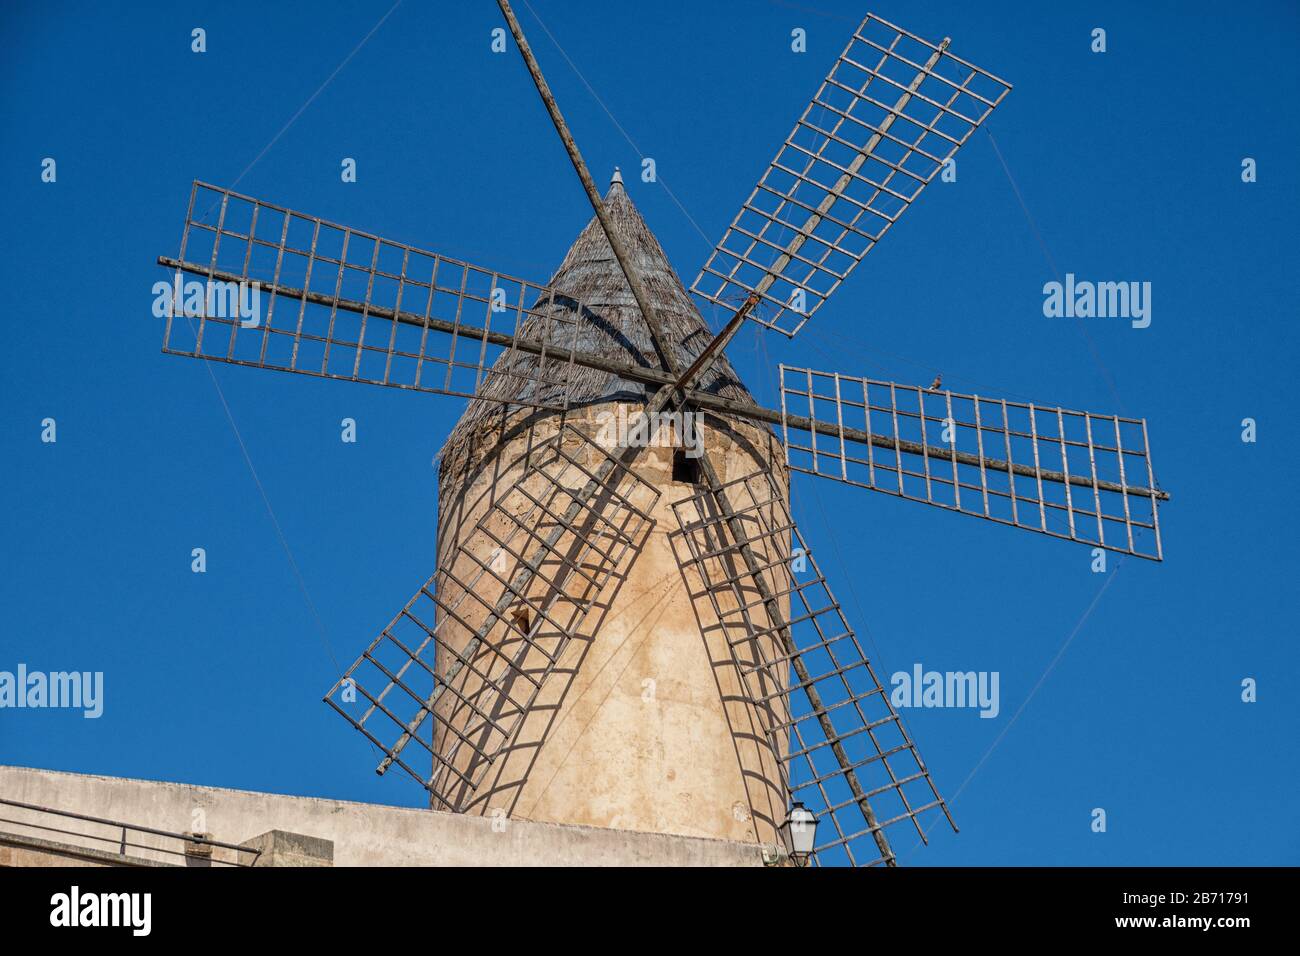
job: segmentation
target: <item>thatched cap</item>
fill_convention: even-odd
[[[570,320],[582,302],[580,350],[657,369],[660,365],[651,335],[598,220],[594,216],[575,241],[548,285],[567,297],[556,300],[552,308],[566,311]],[[604,200],[609,217],[640,273],[668,340],[684,367],[688,366],[713,337],[658,243],[627,194],[617,173]],[[617,400],[638,402],[647,400],[647,386],[608,373],[575,366],[572,370],[572,403],[586,405]],[[443,461],[479,431],[481,425],[499,422],[520,409],[500,402],[478,398],[471,401],[443,448]],[[753,401],[724,355],[718,359],[694,387],[730,398]],[[493,377],[482,391],[498,399],[531,398],[533,382],[513,375]],[[492,368],[521,370],[538,361],[533,355],[503,353]],[[529,318],[524,333],[539,320]]]

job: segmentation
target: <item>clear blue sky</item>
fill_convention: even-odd
[[[914,3],[882,0],[870,9],[1006,78],[1016,86],[988,124],[1060,271],[1153,283],[1153,324],[1143,331],[1111,319],[1078,321],[1043,318],[1041,289],[1052,270],[984,131],[961,152],[957,184],[934,184],[797,340],[749,329],[729,351],[753,390],[770,403],[776,361],[925,384],[940,370],[950,388],[1148,418],[1157,477],[1174,499],[1162,512],[1166,562],[1111,559],[1112,585],[1013,723],[1106,579],[1090,572],[1089,549],[806,477],[795,484],[800,522],[883,674],[912,667],[1000,672],[1001,716],[983,721],[971,710],[908,711],[906,717],[962,829],[919,851],[899,838],[904,863],[1273,864],[1300,862],[1297,785],[1296,510],[1286,484],[1300,466],[1292,387],[1296,368],[1297,10],[1293,3]],[[5,502],[0,548],[0,668],[104,671],[106,711],[99,721],[56,711],[0,711],[0,763],[414,805],[423,793],[399,774],[376,778],[372,748],[319,700],[345,666],[433,570],[437,449],[462,408],[461,400],[221,366],[213,368],[320,620],[311,612],[203,364],[160,355],[160,323],[149,314],[158,254],[175,255],[191,179],[231,185],[391,5],[354,3],[6,4],[0,15],[0,273],[8,302],[0,370],[0,480]],[[241,192],[543,282],[591,213],[516,54],[491,55],[489,32],[502,21],[491,0],[433,5],[406,1],[239,181]],[[632,196],[688,283],[867,8],[864,3],[533,3],[550,30],[702,230],[702,237],[663,187],[628,178]],[[639,157],[521,3],[519,14],[596,176],[639,167]],[[339,442],[341,418],[358,420],[359,442]],[[358,159],[358,183],[340,182],[342,157]],[[808,53],[789,52],[792,28],[808,30]],[[1107,29],[1108,53],[1090,53],[1090,30]],[[1258,160],[1258,183],[1241,183],[1242,157]],[[57,445],[39,441],[43,418],[58,420]],[[193,547],[207,549],[208,573],[190,573]],[[194,26],[207,29],[207,54],[189,51]],[[1258,680],[1258,703],[1239,701],[1244,677]],[[1258,419],[1258,443],[1239,440],[1245,416]],[[1107,810],[1108,833],[1090,832],[1092,808]],[[57,159],[57,184],[39,181],[45,156]]]

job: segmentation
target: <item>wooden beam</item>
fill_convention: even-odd
[[[370,316],[477,340],[535,355],[545,355],[656,387],[677,386],[680,379],[661,370],[560,347],[552,344],[406,312],[286,286],[278,286],[274,294]],[[947,446],[932,446],[884,435],[812,420],[807,417],[781,413],[750,402],[723,397],[687,387],[681,390],[685,402],[719,414],[730,414],[767,424],[785,426],[838,438],[842,434],[846,440],[910,454],[953,460],[955,452]],[[1093,482],[1090,478],[988,458],[957,451],[956,462],[1002,472],[1093,489]],[[247,281],[247,277],[197,264],[160,256],[157,261],[160,265],[223,282]],[[1171,499],[1166,491],[1097,480],[1097,489],[1164,501]]]
[[[507,0],[498,0],[498,4],[505,18],[545,107],[564,146],[627,281],[648,328],[665,370],[677,374],[681,364],[665,335],[657,314],[651,304],[642,279],[616,231],[579,150],[518,21]]]

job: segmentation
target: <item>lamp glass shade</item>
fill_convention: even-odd
[[[815,835],[817,826],[819,822],[816,816],[801,803],[795,803],[790,810],[788,817],[788,828],[791,853],[798,857],[805,857],[811,854],[815,845]]]

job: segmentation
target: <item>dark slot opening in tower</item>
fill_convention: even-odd
[[[527,608],[515,608],[512,614],[512,623],[522,634],[527,635],[530,630],[530,616]]]
[[[687,457],[685,450],[679,448],[674,451],[672,466],[672,480],[676,483],[683,483],[696,485],[700,484],[700,470],[698,458]]]

